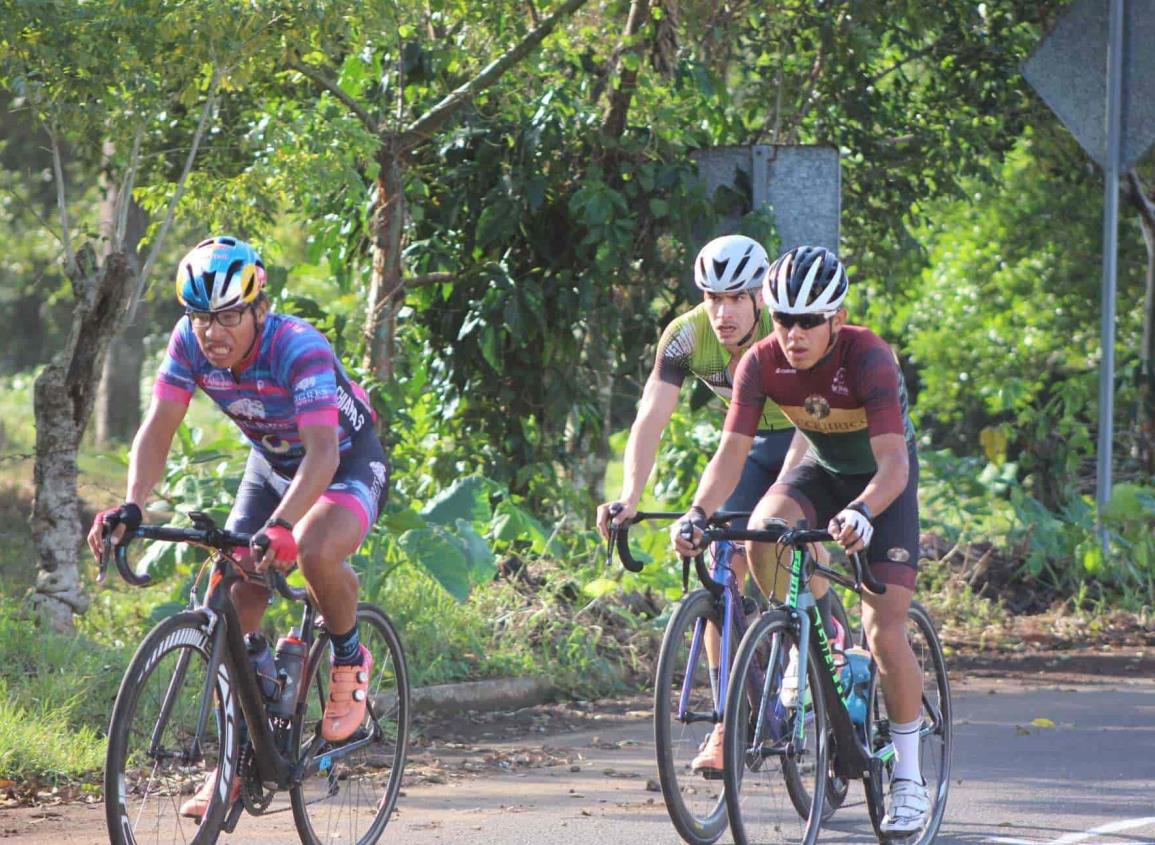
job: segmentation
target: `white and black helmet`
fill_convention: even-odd
[[[696,286],[703,291],[715,293],[734,293],[753,289],[761,285],[769,267],[769,258],[764,248],[753,239],[740,235],[729,235],[716,238],[705,245],[699,252],[694,264],[694,277]]]
[[[831,314],[839,309],[848,291],[848,277],[842,264],[834,253],[822,247],[799,246],[783,254],[772,264],[763,284],[763,298],[772,312],[794,314]]]

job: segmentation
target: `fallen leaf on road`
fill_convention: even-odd
[[[1047,718],[1040,717],[1032,720],[1031,725],[1042,728],[1051,728],[1055,727],[1055,722]]]

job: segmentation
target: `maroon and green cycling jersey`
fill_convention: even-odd
[[[680,387],[690,374],[699,378],[726,404],[730,404],[733,388],[733,381],[730,368],[731,355],[718,339],[713,330],[705,302],[674,319],[665,329],[659,341],[652,376],[666,383]],[[757,427],[759,431],[784,430],[792,428],[792,424],[776,405],[770,401],[760,412]],[[755,341],[768,337],[773,329],[769,311],[762,308],[754,333]]]
[[[914,430],[909,417],[905,384],[893,352],[884,341],[865,327],[843,326],[829,354],[812,369],[801,371],[791,366],[774,335],[761,340],[744,355],[736,371],[734,392],[724,429],[753,437],[765,404],[774,401],[809,441],[818,463],[837,474],[864,474],[878,471],[870,444],[871,437],[890,433],[903,435],[909,447],[914,445]]]

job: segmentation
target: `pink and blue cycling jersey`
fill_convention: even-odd
[[[340,451],[344,456],[360,433],[372,433],[373,416],[366,393],[347,377],[340,362],[322,333],[301,319],[269,313],[256,346],[238,372],[213,366],[201,351],[188,318],[180,320],[171,335],[166,355],[159,369],[153,393],[158,397],[187,404],[198,386],[237,424],[249,441],[279,474],[292,478],[303,459],[304,449],[299,431],[302,426],[329,425],[340,427]]]

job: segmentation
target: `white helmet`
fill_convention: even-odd
[[[763,247],[751,238],[740,235],[730,235],[717,238],[706,244],[698,254],[694,264],[695,285],[703,291],[715,293],[733,293],[752,289],[761,286],[769,267],[768,255]]]
[[[776,260],[767,273],[762,296],[772,312],[792,314],[828,314],[838,310],[848,292],[848,277],[842,264],[834,253],[822,247],[800,246],[785,253]]]

